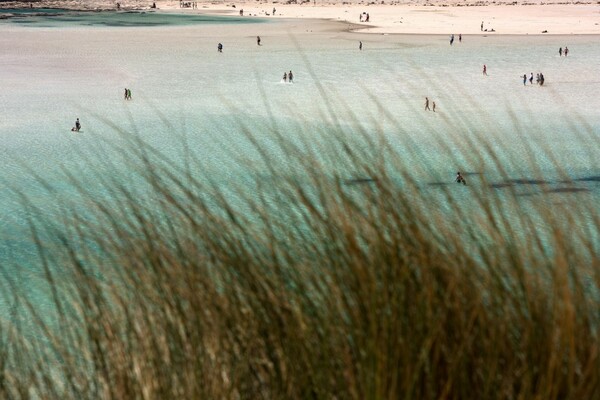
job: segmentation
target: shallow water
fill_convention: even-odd
[[[600,200],[600,98],[598,38],[593,36],[463,37],[463,42],[449,47],[446,36],[393,36],[338,33],[313,22],[283,22],[238,26],[238,20],[175,16],[176,22],[153,28],[145,20],[159,15],[136,15],[135,28],[119,21],[127,14],[107,14],[95,13],[55,19],[47,16],[26,25],[0,20],[0,165],[4,195],[0,199],[0,262],[18,266],[26,276],[39,276],[38,261],[27,224],[30,215],[14,192],[20,192],[46,212],[49,218],[61,218],[60,206],[33,174],[50,183],[59,197],[76,197],[72,187],[64,181],[63,167],[90,185],[86,188],[100,197],[109,196],[97,183],[97,178],[117,173],[126,176],[136,168],[123,160],[118,150],[125,136],[136,134],[171,157],[180,158],[183,141],[202,163],[202,172],[224,186],[241,185],[268,174],[243,132],[246,126],[263,146],[277,154],[271,129],[274,125],[292,141],[318,146],[330,140],[337,126],[348,134],[385,138],[422,186],[422,190],[434,197],[452,182],[457,169],[464,172],[470,187],[487,196],[514,199],[514,189],[523,208],[545,201],[551,213],[553,204],[570,201],[594,203]],[[338,173],[361,186],[372,178],[324,162],[323,175]],[[470,139],[483,137],[504,165],[508,179],[500,174],[481,143]],[[542,71],[546,77],[545,86],[522,84],[521,74]],[[425,95],[437,103],[437,113],[423,111]],[[295,76],[293,85],[281,82],[283,72],[292,69]],[[70,130],[77,116],[82,121],[83,131],[75,134]],[[568,58],[558,56],[558,47],[566,45],[572,50]],[[251,169],[237,161],[241,156],[256,161]],[[132,89],[133,101],[123,101],[123,88]],[[458,193],[469,206],[469,191]],[[215,51],[218,42],[224,43],[224,53]],[[256,46],[256,35],[261,35],[263,46]],[[364,42],[363,51],[358,51],[358,37]],[[488,68],[488,76],[481,75],[484,62]],[[323,146],[323,156],[331,156]]]
[[[26,25],[30,27],[50,27],[59,28],[85,26],[90,27],[141,27],[164,26],[176,26],[222,24],[244,24],[263,23],[267,21],[256,18],[247,18],[225,17],[190,14],[161,13],[153,11],[124,11],[120,12],[106,11],[83,11],[49,8],[36,8],[4,9],[0,8],[0,20],[4,19],[5,23],[20,25]]]

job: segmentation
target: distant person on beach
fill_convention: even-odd
[[[559,49],[559,56],[562,56],[563,50],[561,46]]]
[[[284,82],[287,82],[288,77],[287,72],[284,72],[283,79]]]
[[[525,86],[527,81],[527,77],[525,73],[523,76],[523,85]]]
[[[275,6],[272,11],[272,15],[275,16],[276,12]]]
[[[432,103],[432,111],[435,112],[436,110],[436,104],[434,100]]]
[[[261,40],[260,36],[257,36],[257,45],[260,46],[261,46]]]
[[[459,43],[463,42],[462,41],[462,34],[459,34]]]
[[[429,100],[428,97],[425,97],[425,110],[430,110],[429,104]]]
[[[487,67],[485,63],[483,66],[483,75],[486,75],[487,77]]]
[[[126,87],[124,90],[124,99],[127,100],[128,98],[128,90]]]
[[[567,57],[568,53],[569,52],[568,47],[565,46],[564,52],[564,56]]]
[[[461,184],[466,185],[466,181],[463,176],[462,176],[460,172],[457,172],[456,179],[455,177],[455,182],[459,183],[463,183]]]
[[[540,73],[540,86],[543,86],[544,82],[544,77],[542,73]]]
[[[366,14],[366,18],[365,22],[369,22],[370,17],[369,14],[369,13]]]
[[[533,84],[533,74],[532,71],[529,79],[530,84]]]
[[[222,53],[223,47],[224,46],[220,43],[218,43],[218,47],[216,48],[218,48],[218,52]]]
[[[72,129],[72,131],[76,131],[76,132],[80,131],[81,127],[81,125],[79,119],[80,118],[77,118],[75,124],[75,125]]]
[[[450,45],[452,45],[454,41],[454,35],[453,33],[450,37]]]
[[[481,24],[481,28],[480,28],[482,32],[483,30],[484,23],[482,20]]]
[[[241,16],[243,16],[244,11],[242,10],[244,9],[240,9],[239,14]]]
[[[132,98],[131,90],[130,89],[126,89],[127,92],[126,97],[127,95],[127,100],[131,100]]]
[[[288,74],[288,79],[289,83],[293,83],[293,74],[291,70],[290,70]]]
[[[359,41],[359,50],[362,50],[363,45],[362,41]]]

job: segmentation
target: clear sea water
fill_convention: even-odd
[[[117,148],[125,140],[114,124],[128,135],[139,134],[144,140],[175,159],[181,155],[183,133],[188,147],[203,164],[201,173],[224,185],[243,185],[246,180],[268,173],[259,161],[253,169],[236,161],[241,157],[258,160],[258,155],[242,131],[247,126],[265,147],[274,148],[271,127],[276,126],[294,141],[304,140],[316,146],[329,140],[336,124],[349,134],[363,129],[366,135],[385,139],[400,154],[427,194],[435,197],[441,186],[452,183],[456,169],[464,172],[471,188],[502,199],[513,188],[520,194],[523,210],[533,203],[553,204],[568,201],[596,203],[600,200],[600,48],[598,36],[467,36],[450,47],[447,36],[369,35],[338,32],[314,22],[265,22],[259,19],[234,19],[170,14],[82,13],[51,16],[46,15],[0,20],[0,200],[0,261],[27,277],[39,276],[39,264],[28,227],[29,214],[15,191],[23,194],[52,217],[61,218],[60,206],[33,174],[50,183],[58,197],[76,196],[71,186],[65,181],[63,171],[67,169],[89,184],[88,190],[106,196],[95,184],[99,175],[119,173],[126,176],[133,167],[122,159]],[[502,177],[485,157],[486,149],[472,137],[482,137],[504,162],[509,179]],[[546,85],[522,85],[522,74],[543,72]],[[323,174],[338,172],[350,180],[365,178],[356,172],[325,164]],[[423,111],[425,95],[437,103],[436,113]],[[282,83],[282,74],[293,69],[294,84]],[[76,117],[82,121],[82,133],[70,132]],[[123,101],[124,87],[132,89],[133,101]],[[558,56],[558,48],[569,46],[569,57]],[[263,46],[256,46],[256,35],[261,35]],[[487,64],[488,76],[482,76],[482,65]],[[223,53],[216,52],[219,41],[224,45]],[[363,51],[358,51],[358,40],[363,40]],[[469,158],[483,155],[482,163]],[[469,207],[468,191],[464,191],[464,200]],[[564,174],[556,173],[557,164]]]

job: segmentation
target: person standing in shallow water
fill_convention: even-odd
[[[432,103],[432,111],[435,112],[436,110],[436,104],[434,100]]]
[[[463,42],[462,41],[462,34],[459,34],[459,43]]]
[[[533,84],[533,74],[532,71],[529,79],[530,84]]]
[[[218,52],[222,53],[223,47],[224,46],[220,43],[218,43]]]
[[[362,50],[363,45],[362,41],[359,41],[359,50]]]
[[[568,53],[569,52],[568,47],[565,46],[564,52],[564,56],[567,57]]]
[[[429,100],[428,97],[425,97],[425,110],[430,110],[429,104]]]
[[[454,35],[453,33],[450,37],[450,45],[452,45],[454,41]]]
[[[563,56],[562,55],[563,50],[561,46],[559,49],[559,56]]]
[[[287,82],[288,77],[287,72],[284,72],[283,79],[284,83]]]
[[[527,77],[525,73],[523,76],[523,85],[525,86],[527,81]]]
[[[483,75],[486,75],[487,77],[487,67],[485,63],[483,66]]]
[[[260,46],[261,46],[261,40],[260,36],[257,36],[257,45]]]
[[[293,74],[291,70],[290,70],[288,74],[288,79],[289,83],[293,83]]]

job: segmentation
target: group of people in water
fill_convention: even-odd
[[[431,111],[435,112],[436,110],[436,104],[434,100],[432,103],[432,108],[430,108],[430,102],[428,98],[429,97],[425,97],[425,111]]]
[[[455,38],[454,34],[451,34],[450,37],[450,45],[453,45],[453,43],[455,39]],[[459,34],[458,37],[459,42],[462,42],[462,34]]]
[[[292,71],[290,70],[288,74],[288,72],[284,72],[283,77],[283,82],[286,83],[293,83],[293,76],[294,78]]]
[[[533,83],[534,78],[533,76],[533,72],[531,72],[529,79],[525,73],[523,76],[523,85],[526,86],[528,80],[531,86]],[[537,74],[536,75],[536,83],[541,86],[543,86],[544,82],[544,77],[542,73],[541,72]]]

